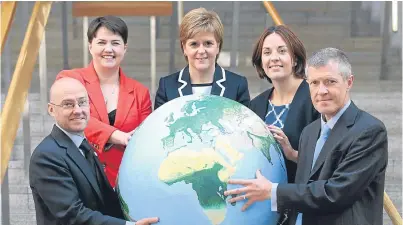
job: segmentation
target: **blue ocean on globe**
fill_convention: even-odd
[[[260,169],[263,175],[274,183],[287,183],[287,178],[284,160],[280,147],[276,142],[263,121],[254,113],[243,105],[229,99],[212,95],[190,95],[175,99],[165,104],[152,113],[135,131],[125,151],[119,171],[117,189],[121,203],[126,219],[135,221],[146,217],[160,217],[159,225],[275,225],[279,216],[278,212],[272,212],[270,200],[255,203],[244,212],[240,211],[245,201],[231,204],[227,201],[232,196],[224,196],[224,191],[238,187],[238,186],[226,184],[229,179],[250,179],[255,178],[256,171]]]

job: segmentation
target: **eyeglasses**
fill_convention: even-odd
[[[52,103],[48,103],[55,106],[62,107],[64,109],[69,110],[73,110],[76,106],[77,105],[81,108],[85,108],[89,107],[89,103],[88,100],[80,100],[76,102],[63,102],[59,105]]]

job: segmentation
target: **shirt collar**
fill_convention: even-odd
[[[81,135],[83,134],[72,133],[68,132],[62,128],[56,123],[56,126],[64,132],[73,142],[77,147],[78,149],[79,147],[84,139],[85,139],[85,136]]]
[[[331,129],[333,129],[334,125],[336,124],[338,120],[341,116],[346,110],[349,106],[351,104],[351,100],[349,100],[344,106],[342,109],[337,112],[335,116],[330,119],[330,120],[326,122],[323,120],[324,116],[322,113],[321,118],[321,128],[322,126],[322,129],[325,124]]]

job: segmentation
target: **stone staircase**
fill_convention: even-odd
[[[275,6],[285,23],[289,25],[304,43],[309,56],[315,51],[325,47],[336,47],[346,51],[352,63],[354,73],[356,77],[352,93],[352,99],[361,108],[371,113],[383,121],[388,129],[389,147],[389,164],[387,172],[386,190],[400,212],[402,211],[402,154],[401,149],[402,125],[402,83],[401,56],[398,51],[390,50],[388,55],[389,79],[385,81],[379,81],[382,46],[382,38],[378,36],[351,36],[351,18],[352,6],[351,2],[274,2]],[[253,46],[265,26],[273,24],[267,16],[261,2],[240,2],[238,58],[238,64],[235,71],[247,77],[252,98],[269,87],[269,83],[259,80],[251,63],[251,54]],[[35,224],[35,215],[34,206],[24,166],[22,123],[18,132],[9,166],[10,212],[11,225]],[[150,87],[150,26],[148,17],[123,17],[129,27],[129,48],[122,66],[126,74],[136,79]],[[54,2],[46,29],[48,88],[53,82],[56,75],[63,67],[61,20],[61,2]],[[32,150],[51,129],[53,122],[48,115],[43,115],[40,106],[38,64],[33,74],[29,98],[30,112],[31,146]],[[221,18],[224,24],[224,41],[223,52],[231,52],[232,22],[232,2],[184,2],[184,12],[197,7],[203,7],[215,10]],[[68,7],[68,43],[69,67],[83,67],[82,19],[77,17],[75,26],[71,16],[71,7]],[[169,46],[170,17],[159,17],[160,24],[159,35],[157,42],[157,78],[169,74]],[[22,43],[24,33],[21,8],[17,7],[16,17],[10,32],[7,42],[10,47],[11,72],[13,72]],[[186,65],[177,39],[176,43],[175,62],[176,69],[180,69]],[[8,87],[3,74],[2,79],[2,105]],[[391,221],[385,213],[384,224],[391,225]],[[368,26],[368,21],[360,20],[358,25]],[[228,60],[223,53],[221,60]],[[29,2],[30,10],[30,14],[33,3]],[[5,60],[2,60],[2,69],[5,65]]]

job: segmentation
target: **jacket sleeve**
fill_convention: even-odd
[[[92,116],[91,115],[87,126],[84,132],[89,141],[91,142],[98,151],[102,151],[104,148],[107,142],[112,134],[117,128],[114,127],[101,121],[95,117]],[[56,80],[60,79],[64,77],[70,77],[79,80],[84,86],[84,80],[79,72],[77,72],[74,70],[63,70],[57,75]],[[142,116],[143,118],[143,113]]]
[[[152,107],[151,103],[150,94],[148,89],[147,88],[143,95],[141,99],[142,99],[140,105],[141,106],[140,111],[140,123],[141,123],[150,115],[152,111]]]
[[[165,85],[165,80],[164,78],[160,78],[158,90],[157,90],[155,98],[154,109],[155,110],[164,104],[168,101],[166,94]]]
[[[353,141],[344,158],[338,165],[330,178],[326,180],[320,180],[314,181],[308,184],[279,184],[277,189],[278,205],[279,209],[294,209],[299,212],[306,213],[337,212],[353,205],[355,201],[361,197],[372,182],[377,179],[380,173],[384,173],[387,163],[387,134],[384,126],[378,124],[369,128],[364,131]]]
[[[241,81],[239,87],[238,86],[237,97],[237,102],[238,102],[248,107],[250,102],[250,94],[249,92],[247,79],[245,77],[241,77]]]
[[[98,225],[123,225],[127,222],[121,219],[105,215],[97,211],[94,211],[86,207],[80,198],[79,192],[68,166],[61,155],[55,152],[59,149],[55,149],[44,152],[38,152],[32,156],[30,164],[30,183],[33,195],[35,195],[41,199],[41,204],[45,205],[51,215],[61,221],[62,224],[71,225],[83,225],[87,224]]]
[[[84,131],[85,135],[88,139],[94,146],[97,150],[102,151],[104,148],[113,132],[118,129],[115,127],[105,123],[92,116],[91,116],[89,120],[88,124],[85,130]]]

